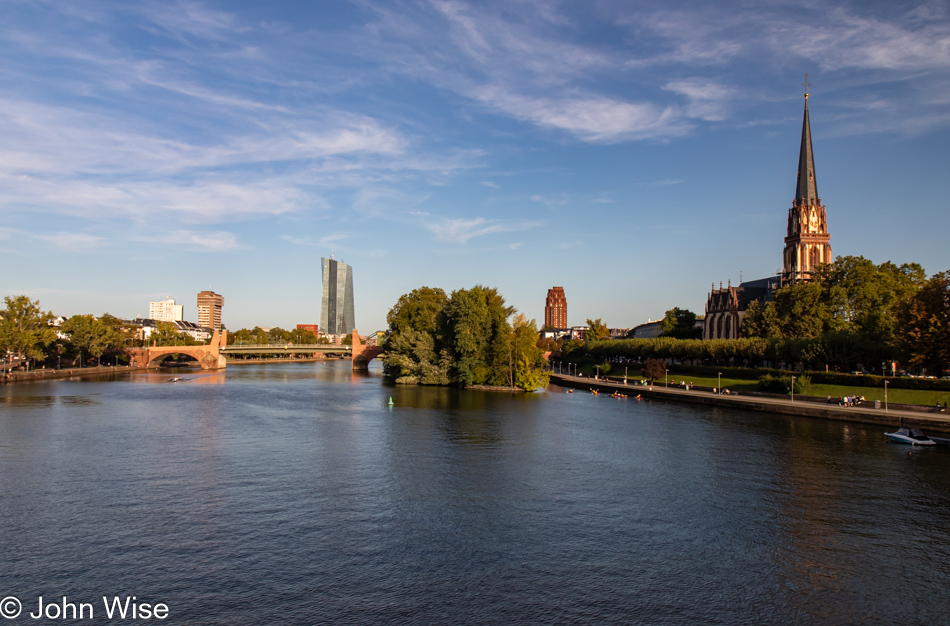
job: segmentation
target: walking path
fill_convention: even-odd
[[[950,432],[950,413],[929,413],[918,411],[873,408],[873,404],[845,407],[834,404],[818,403],[812,400],[796,400],[784,399],[744,394],[717,395],[708,390],[693,389],[689,390],[661,385],[643,386],[611,382],[585,377],[551,374],[551,382],[564,386],[587,390],[594,389],[611,392],[618,391],[630,397],[640,396],[649,399],[684,402],[712,406],[736,408],[765,412],[892,426],[920,427],[929,430]]]

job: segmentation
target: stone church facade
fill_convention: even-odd
[[[805,104],[795,197],[789,210],[783,257],[783,270],[778,276],[741,283],[737,288],[727,282],[727,287],[711,288],[706,303],[703,339],[735,339],[741,336],[742,319],[749,304],[755,300],[767,302],[778,288],[811,279],[812,272],[820,264],[831,263],[833,259],[827,226],[826,209],[817,193],[808,104],[808,93],[805,93]]]

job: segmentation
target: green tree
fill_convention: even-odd
[[[507,319],[515,309],[504,305],[504,300],[496,289],[477,285],[470,289],[461,289],[453,292],[438,321],[443,345],[449,350],[455,364],[455,378],[464,385],[493,384],[504,384],[505,358],[507,354],[507,338],[510,332]]]
[[[159,322],[156,329],[151,334],[149,339],[155,346],[173,346],[178,345],[182,346],[201,345],[201,342],[195,340],[187,334],[180,332],[176,326],[172,323],[166,322]]]
[[[295,328],[289,332],[289,342],[298,345],[313,345],[318,343],[316,334],[312,331],[308,329]]]
[[[899,344],[909,364],[920,367],[926,367],[929,373],[940,376],[950,363],[950,270],[933,276],[924,285],[905,305],[900,314]]]
[[[610,338],[610,333],[605,323],[602,322],[601,318],[597,318],[596,320],[587,319],[586,341],[596,341]]]
[[[121,335],[114,324],[105,322],[89,314],[71,316],[62,326],[62,332],[68,334],[70,342],[83,354],[98,358],[110,347],[114,347],[121,342]]]
[[[765,303],[758,300],[754,300],[748,304],[741,325],[742,336],[756,338],[776,338],[780,336],[775,308],[771,302]]]
[[[268,343],[279,344],[287,343],[290,338],[290,332],[280,328],[281,327],[275,327],[267,331]]]
[[[42,311],[38,300],[34,301],[23,295],[18,296],[8,296],[4,297],[5,307],[0,313],[0,344],[5,348],[5,352],[11,352],[17,361],[27,358],[40,359],[44,357],[47,346],[56,340],[56,331],[48,324],[53,318],[53,313]]]
[[[252,332],[245,328],[244,328],[228,334],[227,339],[228,345],[254,344],[254,338]]]
[[[546,369],[547,362],[544,356],[544,350],[537,345],[538,332],[535,319],[528,320],[523,314],[518,314],[513,321],[509,347],[509,386],[516,386],[527,391],[532,391],[542,387],[546,387],[549,381],[549,374]]]
[[[829,330],[853,332],[870,340],[889,343],[894,341],[898,313],[920,288],[927,279],[923,269],[919,264],[904,264],[899,267],[889,261],[876,266],[869,260],[859,256],[845,256],[836,258],[834,263],[820,267],[816,275],[816,281],[822,285],[826,293],[824,299],[833,319],[829,322]]]
[[[402,295],[386,316],[390,334],[397,333],[409,328],[422,332],[434,334],[437,328],[437,318],[447,304],[449,299],[444,290],[439,288],[421,287],[407,294]]]
[[[450,383],[451,360],[447,352],[437,353],[435,349],[435,340],[432,334],[409,327],[395,335],[384,353],[379,357],[383,362],[388,375],[394,378],[398,384],[446,385]]]
[[[659,326],[661,332],[661,336],[679,339],[702,339],[702,329],[695,326],[697,315],[691,311],[674,307],[673,309],[666,311],[665,315]]]
[[[823,287],[820,282],[811,282],[807,283],[797,283],[779,290],[775,293],[773,301],[766,306],[773,306],[777,323],[777,331],[780,337],[789,338],[807,338],[816,337],[830,329],[831,312],[824,298]]]

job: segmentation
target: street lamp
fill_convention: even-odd
[[[625,366],[624,385],[628,384],[627,383],[628,366]]]
[[[668,387],[668,369],[665,369],[665,387],[669,388]]]
[[[796,377],[795,376],[791,376],[791,401],[793,404],[794,400],[794,382]]]
[[[885,413],[886,411],[887,413],[888,409],[887,388],[888,382],[885,378],[884,384],[885,390]]]
[[[596,368],[595,380],[599,380],[599,365],[594,367]]]
[[[717,390],[717,394],[721,394],[722,389],[721,388],[721,377],[722,373],[718,371],[717,380],[717,385],[718,383]]]

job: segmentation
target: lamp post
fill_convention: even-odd
[[[888,382],[885,378],[884,384],[885,392],[885,413],[886,411],[887,413],[888,409],[887,388]]]
[[[668,387],[668,369],[665,369],[665,387],[669,388]]]
[[[721,377],[722,373],[718,371],[717,380],[717,385],[718,383],[717,390],[717,394],[721,394]]]
[[[628,384],[627,383],[628,366],[625,366],[624,385]]]
[[[599,365],[594,367],[596,368],[596,371],[595,376],[595,380],[599,380]]]
[[[795,376],[791,376],[791,401],[793,404],[794,400],[794,388]]]

